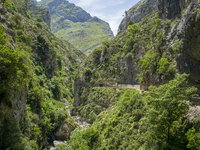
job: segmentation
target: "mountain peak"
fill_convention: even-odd
[[[97,17],[93,17],[87,12],[80,7],[68,1],[64,0],[42,0],[37,4],[40,6],[44,8],[48,8],[50,12],[51,16],[51,29],[54,34],[58,37],[66,40],[73,44],[79,49],[86,53],[101,45],[101,42],[106,40],[111,39],[114,37],[112,32],[108,23],[102,20]],[[79,41],[78,43],[76,42]]]
[[[51,15],[55,14],[56,12],[57,17],[60,17],[61,21],[65,20],[65,19],[69,20],[73,22],[83,22],[87,20],[92,18],[91,15],[81,8],[77,6],[73,3],[68,2],[70,1],[62,0],[43,0],[39,2],[38,5],[42,7],[50,9],[49,10]]]

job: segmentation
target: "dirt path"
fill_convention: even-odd
[[[134,89],[140,90],[140,85],[136,85],[126,84],[118,84],[118,85],[114,87],[119,88],[121,88]]]

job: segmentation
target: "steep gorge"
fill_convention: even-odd
[[[16,0],[0,2],[0,86],[0,117],[0,148],[4,149],[29,150],[42,149],[52,145],[54,140],[68,141],[68,146],[58,145],[55,149],[82,149],[86,150],[93,149],[170,149],[197,149],[200,143],[199,138],[199,97],[195,97],[196,103],[192,103],[196,92],[195,86],[200,92],[200,82],[199,57],[200,47],[199,43],[200,27],[200,0],[185,1],[181,0],[160,0],[156,1],[150,0],[143,0],[129,10],[127,14],[129,19],[125,18],[120,26],[118,35],[112,40],[102,42],[102,46],[97,48],[87,57],[68,42],[57,38],[50,31],[49,26],[50,18],[49,14],[54,14],[53,10],[57,11],[56,6],[65,3],[63,0],[51,1],[48,5],[51,9],[50,13],[45,9],[38,7],[31,1],[28,5],[19,5]],[[92,17],[82,9],[81,13],[70,15],[63,18],[76,23],[88,20],[96,22],[102,22],[97,17]],[[80,129],[75,121],[81,121],[86,125],[85,121],[92,123],[85,129]],[[121,84],[136,86],[140,84],[140,90],[132,88],[120,88]],[[66,1],[68,7],[78,8]],[[127,25],[131,19],[135,24]],[[33,11],[33,7],[37,9],[37,13]],[[150,91],[143,91],[148,87]],[[26,4],[26,0],[20,3]],[[141,16],[137,14],[143,12]]]
[[[159,145],[159,134],[148,138],[154,138],[158,136],[158,143],[144,137],[151,133],[152,127],[147,127],[149,123],[143,123],[144,119],[148,120],[146,112],[152,111],[139,104],[145,103],[146,95],[148,98],[148,93],[138,94],[132,90],[127,90],[107,88],[100,86],[107,85],[130,84],[134,85],[139,83],[142,91],[150,86],[150,93],[155,96],[157,92],[162,92],[164,98],[157,99],[151,98],[153,104],[153,99],[161,106],[163,101],[169,100],[162,109],[168,108],[168,104],[177,98],[172,93],[178,89],[180,85],[172,86],[178,79],[177,75],[180,76],[184,73],[188,73],[188,85],[194,86],[198,89],[197,93],[199,94],[200,87],[199,86],[199,57],[200,47],[198,43],[200,29],[199,20],[200,5],[198,0],[188,1],[181,1],[159,0],[158,2],[154,1],[142,1],[135,6],[136,12],[143,7],[148,6],[152,8],[158,3],[158,11],[152,10],[137,21],[130,9],[127,13],[129,20],[125,18],[119,28],[119,34],[111,41],[105,42],[90,55],[86,59],[79,69],[78,75],[75,81],[75,89],[74,110],[86,118],[90,117],[90,112],[95,112],[98,116],[97,121],[89,128],[84,132],[75,131],[71,137],[80,136],[75,140],[71,140],[73,148],[85,146],[92,149],[149,149],[158,146],[158,149],[177,149],[192,148],[186,143],[192,141],[187,141],[186,133],[179,131],[179,126],[177,126],[177,135],[168,133],[168,140],[171,135],[174,139],[179,133],[183,135],[183,140],[177,140],[177,145],[171,141],[167,142],[173,147],[169,147],[163,143]],[[190,111],[193,111],[193,120],[184,124],[185,130],[190,131],[188,126],[192,126],[196,129],[195,135],[199,134],[198,124],[199,112],[199,102],[198,96],[194,105],[190,102]],[[91,143],[86,143],[82,145],[75,141],[84,140],[88,140],[91,136],[86,137],[85,133],[92,132],[98,138],[94,139],[97,145],[88,145]],[[182,84],[177,92],[180,94],[187,86]],[[126,27],[130,19],[132,15],[134,24]],[[153,108],[159,110],[149,102],[148,106]],[[184,99],[193,102],[191,97]],[[171,93],[172,98],[166,96]],[[151,3],[151,5],[146,5],[147,2]],[[150,145],[151,142],[156,145]],[[157,90],[153,89],[158,86]],[[123,29],[121,25],[125,25]],[[160,128],[164,128],[163,124]],[[171,87],[174,90],[170,91]],[[163,141],[166,140],[163,136]],[[175,106],[171,105],[169,108]]]

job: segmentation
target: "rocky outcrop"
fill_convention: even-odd
[[[67,19],[74,22],[83,22],[89,19],[91,19],[91,15],[84,10],[72,3],[67,2],[69,1],[63,0],[55,0],[49,3],[48,4],[47,8],[49,9],[51,15],[55,14],[56,13],[60,16],[64,16],[64,19]],[[68,9],[72,10],[69,12],[71,13],[61,11],[57,11],[52,7],[59,7],[59,5],[62,5]]]
[[[6,30],[4,31],[8,37],[11,37],[11,43],[14,45],[15,32],[13,30],[13,26],[10,19],[9,18],[6,8],[5,8],[3,3],[1,1],[0,4],[0,25]]]
[[[55,134],[54,134],[56,139],[59,140],[65,140],[70,138],[70,135],[73,130],[73,129],[70,128],[68,124],[63,123]]]
[[[178,68],[179,68],[180,73],[186,73],[190,75],[189,78],[189,83],[194,86],[198,88],[198,93],[200,93],[200,42],[200,4],[199,0],[193,0],[183,15],[179,23],[172,30],[169,34],[168,39],[167,39],[170,44],[168,45],[173,45],[174,41],[178,39],[182,41],[181,48],[178,54],[176,59]]]
[[[158,10],[159,10],[158,12],[159,18],[166,19],[175,19],[176,17],[180,18],[181,14],[182,11],[188,7],[191,1],[192,0],[158,0]]]
[[[158,9],[157,4],[157,0],[142,0],[140,1],[134,6],[127,11],[125,12],[125,16],[121,23],[120,24],[118,30],[118,34],[119,34],[126,30],[127,29],[127,25],[130,20],[131,20],[135,23],[137,23],[141,21],[144,17],[153,12],[157,10]]]

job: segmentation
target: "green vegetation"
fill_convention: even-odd
[[[38,6],[40,6],[44,8],[48,8],[51,14],[51,29],[54,34],[59,38],[66,40],[73,44],[76,48],[81,49],[84,53],[88,53],[88,52],[93,50],[100,45],[102,41],[113,38],[113,34],[108,24],[105,22],[96,17],[92,17],[81,8],[71,3],[65,1],[61,1],[58,6],[55,0],[43,0],[38,3]],[[80,17],[80,12],[82,14]]]
[[[83,105],[76,107],[75,107],[71,110],[78,112],[79,115],[90,120],[92,123],[95,119],[96,121],[96,114],[97,116],[100,112],[104,111],[115,103],[118,99],[125,91],[125,89],[120,89],[101,87],[83,87],[79,92],[80,98],[82,102],[83,100]]]
[[[134,69],[137,68],[137,74],[140,85],[145,87],[148,83],[155,86],[149,87],[149,92],[139,93],[139,91],[125,90],[117,97],[114,100],[108,108],[97,113],[98,107],[95,105],[106,104],[109,98],[104,96],[111,94],[104,91],[102,94],[95,90],[85,90],[88,89],[95,89],[90,87],[85,87],[80,90],[79,97],[83,103],[75,109],[82,116],[87,118],[91,116],[93,112],[98,115],[97,119],[93,122],[92,126],[83,131],[79,129],[72,133],[70,144],[73,145],[73,149],[151,149],[159,150],[162,149],[170,150],[177,149],[198,149],[199,128],[199,118],[196,123],[187,121],[187,113],[189,108],[188,101],[196,94],[196,89],[188,86],[186,80],[188,76],[184,74],[178,76],[178,71],[175,65],[175,61],[177,54],[181,52],[182,41],[178,40],[174,41],[171,49],[167,48],[166,43],[166,36],[169,29],[178,23],[179,20],[175,19],[172,23],[170,20],[163,21],[157,17],[157,11],[145,17],[140,23],[129,25],[128,30],[120,35],[117,35],[112,41],[103,41],[102,46],[94,50],[86,59],[84,65],[80,70],[76,78],[76,82],[85,82],[96,85],[101,84],[114,84],[127,81],[122,80],[125,78],[130,81],[134,79]],[[94,143],[87,143],[88,138],[83,135],[88,132],[92,132],[91,136],[95,135]],[[102,98],[102,102],[97,101]],[[194,129],[191,127],[197,125]],[[91,102],[91,97],[94,97]],[[89,111],[84,111],[89,108]]]
[[[87,150],[94,149],[96,148],[96,144],[99,137],[99,133],[97,129],[93,127],[92,127],[85,130],[81,130],[81,128],[76,128],[72,133],[71,139],[72,139],[71,143],[70,144],[72,149],[75,150],[75,149],[78,150],[84,150],[82,149]]]
[[[11,0],[5,0],[4,2],[4,6],[5,6],[8,12],[13,13],[17,12],[17,10],[14,4]]]
[[[0,82],[1,90],[0,88],[1,102],[6,102],[9,106],[10,104],[11,103],[7,100],[11,98],[9,97],[8,96],[8,95],[11,89],[13,90],[22,86],[22,87],[28,84],[30,80],[32,77],[32,63],[30,59],[31,57],[29,51],[31,49],[27,49],[25,46],[22,50],[21,46],[15,49],[10,46],[12,45],[9,45],[9,40],[4,33],[4,30],[2,26],[0,26],[0,47],[1,51],[0,52],[1,68],[0,75],[1,75]]]
[[[176,24],[180,21],[176,16],[176,19],[174,19],[171,25],[171,27],[174,27],[176,25],[178,25]]]
[[[186,80],[187,75],[183,74],[183,75],[176,76],[174,80],[172,80],[167,84],[165,84],[157,88],[153,86],[150,87],[148,93],[141,94],[137,91],[129,90],[125,91],[125,92],[115,104],[113,109],[101,112],[97,119],[90,128],[83,131],[77,128],[72,134],[70,142],[73,149],[139,149],[152,149],[156,150],[163,149],[186,149],[187,141],[187,136],[191,137],[194,140],[198,136],[197,134],[190,136],[190,133],[194,133],[194,129],[189,130],[189,132],[186,137],[185,133],[188,131],[188,125],[190,125],[186,120],[186,114],[189,107],[185,100],[191,100],[191,97],[195,95],[196,89],[188,87]],[[191,143],[195,144],[191,139]]]
[[[107,25],[106,23],[102,21],[100,22],[94,22],[89,20],[86,22],[79,22],[75,23],[71,21],[65,21],[63,24],[67,24],[69,26],[63,27],[58,31],[54,31],[53,29],[53,33],[58,37],[66,40],[75,45],[76,45],[76,48],[80,49],[85,53],[87,53],[95,48],[100,45],[101,42],[112,37],[109,34],[110,31],[108,29],[104,29]],[[54,26],[62,25],[62,22],[57,25]],[[74,28],[72,28],[68,27],[70,26]],[[79,41],[78,43],[76,42]]]
[[[127,26],[132,25],[135,23],[131,20],[130,20],[127,25]]]
[[[42,22],[44,20],[42,18],[38,17],[37,20],[38,22]]]
[[[198,14],[200,11],[200,9],[196,8],[195,10],[194,8],[194,12]]]
[[[22,15],[13,9],[10,12],[9,17],[14,28],[10,27],[9,28],[14,34],[9,38],[4,32],[4,28],[0,25],[0,85],[0,109],[1,122],[0,133],[0,147],[3,149],[37,150],[48,146],[52,139],[52,135],[57,132],[61,125],[67,124],[69,132],[75,129],[76,125],[73,119],[69,115],[63,103],[67,100],[72,101],[73,97],[73,88],[75,76],[75,70],[78,66],[76,61],[81,61],[86,57],[83,53],[72,46],[69,42],[60,40],[52,34],[42,21],[42,18],[38,18],[37,21],[30,20],[23,11]],[[8,28],[5,22],[4,27]],[[16,8],[20,8],[19,4]]]
[[[101,150],[108,149],[169,150],[181,150],[185,149],[198,150],[200,145],[200,133],[199,131],[200,115],[195,115],[191,122],[187,117],[188,110],[191,105],[189,101],[196,95],[196,89],[193,87],[189,87],[187,83],[188,75],[184,74],[179,74],[175,64],[177,54],[181,52],[182,40],[173,41],[170,48],[166,47],[167,42],[166,38],[167,32],[180,21],[176,18],[172,23],[169,19],[164,21],[158,18],[157,12],[150,14],[138,23],[128,22],[128,30],[110,41],[106,40],[109,37],[101,38],[101,36],[106,36],[102,32],[109,29],[104,26],[104,22],[95,17],[83,22],[70,21],[60,16],[52,15],[53,20],[57,29],[53,28],[58,37],[69,38],[77,42],[70,34],[65,37],[64,33],[69,33],[79,34],[78,37],[84,42],[83,49],[91,45],[95,45],[94,41],[102,44],[102,46],[95,49],[87,58],[81,66],[80,63],[84,60],[85,56],[82,52],[73,47],[69,42],[57,38],[49,31],[49,27],[44,23],[44,19],[41,14],[48,10],[37,7],[38,13],[33,12],[32,9],[28,9],[28,1],[6,0],[4,3],[9,12],[9,17],[6,23],[2,23],[0,27],[0,141],[0,148],[5,149],[36,150],[46,148],[51,145],[53,140],[57,139],[56,134],[63,126],[67,126],[67,131],[68,142],[73,150],[90,150],[94,149]],[[91,126],[84,130],[79,127],[68,113],[64,103],[67,101],[73,103],[75,82],[82,84],[100,86],[96,87],[89,86],[85,87],[81,87],[78,94],[81,105],[76,107],[70,106],[71,110],[90,122]],[[44,7],[48,6],[57,13],[60,8],[60,13],[66,10],[65,14],[77,18],[78,16],[72,13],[82,13],[82,9],[78,7],[75,9],[66,9],[66,5],[67,1],[61,1],[61,5],[57,8],[52,5],[55,1],[51,0],[44,0],[39,4]],[[105,85],[116,85],[120,83],[130,84],[134,84],[139,81],[141,86],[146,87],[152,84],[147,92],[143,92],[133,89],[102,87]],[[68,149],[66,145],[62,144],[55,148],[61,150]],[[73,26],[69,31],[62,28],[67,26]],[[93,28],[89,30],[84,30],[87,28]],[[13,25],[9,26],[8,21]],[[135,80],[138,75],[138,81]],[[91,43],[86,40],[90,39]],[[196,9],[195,13],[199,13]],[[9,29],[9,33],[5,32]]]
[[[199,19],[200,15],[200,8],[198,8],[194,9],[194,12],[197,13],[196,19]]]
[[[138,79],[141,85],[145,85],[151,77],[150,75],[156,75],[158,78],[157,82],[153,84],[159,84],[163,81],[172,79],[177,71],[174,64],[173,60],[175,56],[174,54],[173,58],[171,52],[167,49],[165,44],[166,40],[166,32],[170,27],[171,23],[169,20],[163,21],[157,17],[157,12],[154,12],[143,19],[140,23],[129,25],[128,30],[121,35],[117,35],[114,39],[110,41],[105,41],[101,43],[104,45],[94,50],[94,52],[90,54],[86,60],[82,71],[77,78],[92,83],[113,83],[120,82],[121,79],[126,76],[127,79],[130,80],[129,83],[135,79],[136,74],[138,74]],[[84,74],[88,67],[90,70],[90,74]],[[180,41],[178,45],[175,43],[174,49],[181,44]],[[135,70],[135,68],[139,68],[139,71]]]
[[[1,141],[2,142],[2,146],[1,148],[6,149],[8,149],[6,148],[15,150],[13,149],[19,150],[17,149],[26,150],[35,150],[39,148],[35,140],[29,140],[29,138],[24,135],[20,129],[17,122],[13,119],[6,117],[3,122],[3,128],[0,130],[4,132],[3,133]]]

